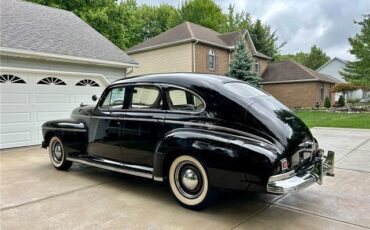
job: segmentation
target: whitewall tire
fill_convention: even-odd
[[[187,208],[194,209],[198,210],[206,207],[209,203],[211,195],[211,188],[209,182],[208,176],[204,166],[201,162],[192,156],[188,155],[181,155],[173,160],[169,169],[169,185],[172,192],[177,201],[183,206]]]
[[[57,169],[62,170],[66,170],[70,168],[73,162],[69,161],[66,160],[66,158],[62,141],[56,136],[55,136],[50,139],[48,150],[49,151],[49,155],[52,165]]]

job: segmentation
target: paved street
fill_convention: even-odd
[[[116,173],[76,164],[67,172],[56,171],[51,165],[46,150],[34,147],[6,150],[1,152],[1,182],[1,229],[283,229],[370,229],[370,130],[323,128],[311,129],[323,149],[336,151],[336,174],[334,178],[326,177],[322,186],[314,185],[304,191],[282,196],[225,191],[221,194],[217,202],[206,210],[199,212],[184,209],[175,202],[166,186],[159,183],[144,179]]]

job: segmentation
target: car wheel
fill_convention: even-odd
[[[211,188],[209,184],[208,176],[204,166],[200,161],[193,157],[188,155],[182,155],[173,160],[170,167],[169,172],[169,185],[172,192],[177,201],[183,206],[190,209],[199,210],[204,208],[209,205],[211,200],[212,194]]]
[[[52,137],[49,143],[49,149],[48,147],[49,152],[49,155],[51,162],[56,169],[63,170],[67,170],[71,167],[73,162],[66,160],[64,149],[62,142],[58,137],[54,136],[55,137]]]

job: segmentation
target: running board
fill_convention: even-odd
[[[102,163],[98,163],[93,161],[95,160],[87,160],[79,158],[77,158],[67,157],[66,160],[83,164],[91,166],[108,170],[126,174],[143,177],[146,178],[153,179],[153,177],[152,173],[146,172],[140,172],[135,170],[127,169],[119,167],[112,166]],[[141,166],[136,166],[132,168],[137,168]],[[117,162],[116,162],[117,164],[119,163]],[[124,165],[127,166],[129,165]]]

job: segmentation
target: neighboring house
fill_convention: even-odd
[[[42,139],[41,132],[41,124],[48,120],[63,118],[69,118],[71,111],[81,103],[92,103],[91,94],[100,94],[105,87],[112,81],[126,76],[126,68],[138,65],[135,61],[117,47],[71,12],[27,2],[15,0],[0,0],[1,12],[0,17],[0,60],[0,149],[21,146],[40,144]]]
[[[334,104],[334,95],[331,91],[335,84],[340,82],[340,81],[328,75],[321,74],[298,63],[290,61],[283,61],[285,62],[272,63],[268,65],[267,69],[262,76],[262,83],[261,81],[262,88],[284,104],[291,108],[311,107],[315,107],[318,102],[322,107],[324,104],[325,97],[329,97]]]
[[[127,52],[129,55],[140,63],[140,67],[134,69],[130,75],[137,75],[153,73],[174,72],[190,72],[207,73],[224,74],[228,72],[231,59],[235,48],[235,44],[240,40],[244,40],[251,58],[254,62],[252,70],[261,75],[265,70],[271,58],[257,51],[247,30],[222,34],[208,28],[189,22],[185,22],[179,25],[141,43],[131,48]]]
[[[335,57],[316,70],[320,73],[329,75],[337,79],[342,82],[340,83],[345,83],[346,81],[342,75],[340,75],[340,71],[344,71],[343,70],[347,63],[345,60]],[[357,90],[348,94],[349,98],[362,98],[366,96],[363,92],[362,90]],[[342,93],[336,93],[335,98],[336,102],[341,94]]]

